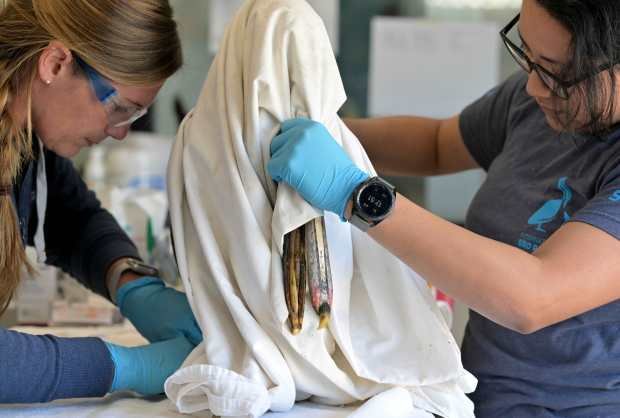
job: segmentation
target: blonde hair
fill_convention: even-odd
[[[182,65],[181,47],[169,0],[0,0],[0,187],[13,186],[23,164],[32,158],[32,84],[37,75],[38,57],[51,41],[58,40],[103,75],[120,84],[135,86],[147,85],[164,80],[176,72]],[[18,225],[17,215],[10,194],[0,195],[0,313],[6,309],[19,283],[21,268],[28,265]],[[9,108],[18,91],[26,98],[26,124],[19,126],[9,112]]]

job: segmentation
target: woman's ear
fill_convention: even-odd
[[[61,77],[73,73],[73,56],[71,51],[60,41],[51,41],[47,47],[42,52],[39,58],[38,67],[38,77],[44,84],[49,85],[53,83]]]

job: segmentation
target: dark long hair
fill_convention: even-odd
[[[615,78],[615,65],[620,62],[620,0],[537,0],[542,7],[571,33],[570,58],[568,64],[561,73],[560,77],[565,80],[573,80],[588,77],[577,86],[572,94],[580,94],[588,119],[586,123],[580,130],[593,133],[602,134],[608,132],[610,127],[615,110],[615,99],[618,92],[618,88]],[[608,67],[604,70],[611,80],[610,89],[604,77],[596,76],[586,77],[599,73],[602,66]]]

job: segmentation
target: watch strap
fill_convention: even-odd
[[[372,226],[376,225],[376,223],[371,223],[359,216],[353,207],[353,211],[352,215],[349,220],[350,223],[359,229],[364,232],[368,231]]]
[[[107,285],[110,297],[113,303],[117,304],[117,289],[120,279],[124,272],[131,271],[146,276],[159,276],[159,272],[157,268],[143,263],[139,260],[132,258],[126,257],[117,260],[112,264],[108,271],[107,278]]]

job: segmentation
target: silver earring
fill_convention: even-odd
[[[45,80],[45,82],[48,86],[49,85],[51,84],[51,80]]]

